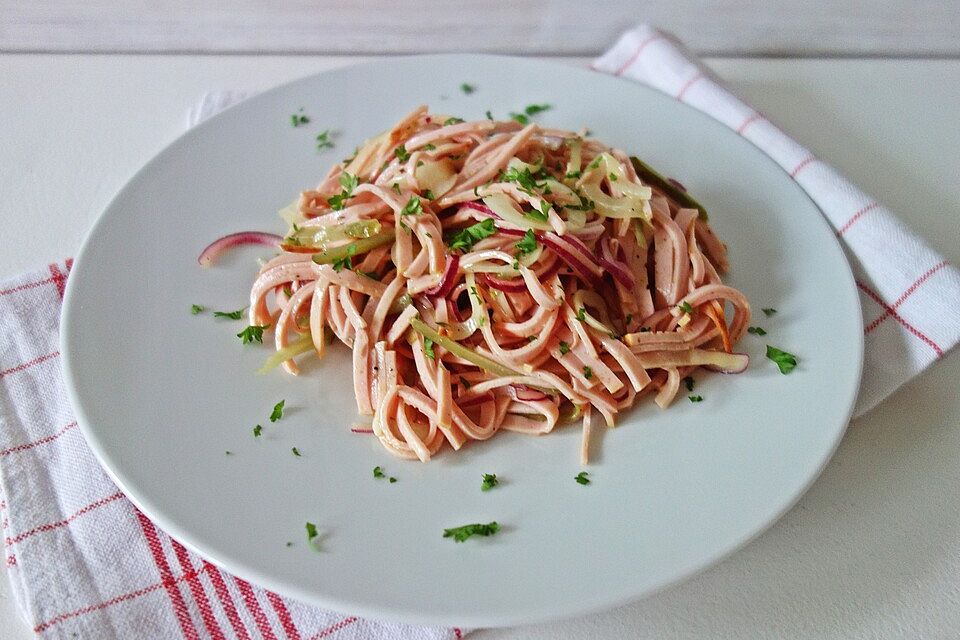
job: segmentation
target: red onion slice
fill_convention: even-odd
[[[440,282],[435,286],[425,292],[427,295],[437,297],[446,297],[454,287],[459,267],[459,256],[455,254],[448,255],[446,266]]]
[[[460,204],[460,208],[468,208],[482,213],[496,219],[501,219],[492,209],[481,203],[473,201],[468,201]]]
[[[521,293],[528,290],[523,278],[503,279],[498,278],[485,273],[477,273],[477,280],[483,283],[487,286],[491,288],[506,292],[515,293]]]
[[[247,231],[230,234],[217,239],[205,248],[198,257],[198,262],[201,266],[208,267],[227,249],[237,246],[252,244],[277,247],[283,238],[279,235],[263,232]]]
[[[612,276],[625,286],[632,289],[635,282],[633,277],[626,265],[618,260],[614,254],[610,246],[609,238],[604,238],[601,242],[601,252],[600,263],[609,271]]]

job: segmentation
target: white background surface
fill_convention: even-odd
[[[475,633],[477,640],[517,638],[955,638],[960,627],[960,463],[960,359],[947,358],[853,426],[823,476],[791,512],[758,540],[707,573],[657,596],[615,611],[552,625]],[[210,88],[258,89],[348,61],[344,58],[318,57],[70,56],[2,55],[0,63],[0,275],[12,274],[74,253],[97,213],[135,169],[184,129],[186,110]],[[955,264],[960,256],[960,124],[960,61],[804,60],[714,59],[712,66],[757,108],[904,217]],[[0,638],[15,640],[31,637],[15,611],[6,582],[0,582]]]
[[[731,55],[833,54],[906,55],[960,55],[960,14],[955,0],[659,0],[598,0],[548,0],[464,2],[445,0],[218,0],[209,3],[188,0],[0,0],[0,51],[311,53],[316,54],[476,51],[546,55],[596,55],[624,31],[642,20],[676,33],[700,54]]]

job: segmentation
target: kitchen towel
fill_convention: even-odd
[[[129,502],[104,473],[83,440],[65,394],[60,370],[58,329],[61,300],[71,264],[69,260],[0,284],[0,511],[6,559],[12,590],[28,623],[40,636],[54,638],[331,638],[335,640],[459,638],[465,631],[381,623],[317,609],[286,599],[230,575],[193,554],[161,531]],[[717,118],[765,151],[809,193],[836,230],[854,270],[863,303],[866,356],[857,414],[863,413],[949,350],[959,338],[960,320],[954,307],[960,296],[960,274],[884,209],[734,96],[670,36],[644,25],[627,33],[593,65],[594,69],[648,84]],[[245,97],[241,91],[209,93],[190,114],[190,125]]]

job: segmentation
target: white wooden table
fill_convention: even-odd
[[[960,357],[947,358],[852,427],[832,462],[802,501],[767,533],[712,570],[650,599],[610,612],[550,625],[478,632],[475,639],[620,638],[957,638],[960,611]],[[351,61],[338,57],[57,55],[2,55],[0,61],[0,277],[73,254],[98,212],[131,173],[185,128],[185,112],[210,88],[257,89]],[[710,59],[717,72],[759,109],[904,217],[955,264],[960,258],[960,60],[746,59]],[[31,637],[10,600],[8,584],[0,579],[0,638],[15,640]]]

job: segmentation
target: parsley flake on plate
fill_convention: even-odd
[[[776,364],[782,374],[789,374],[797,365],[797,357],[793,354],[779,349],[767,344],[766,351],[766,356]]]
[[[689,402],[695,403],[702,402],[703,400],[702,396],[698,395],[691,395],[687,398],[691,401]]]
[[[482,491],[488,491],[499,484],[496,474],[488,474],[484,473],[482,481],[481,488]]]
[[[247,307],[245,307],[234,311],[229,312],[215,311],[213,313],[214,318],[224,318],[228,319],[237,320],[241,319]]]
[[[300,108],[297,113],[290,115],[291,125],[294,127],[298,127],[305,124],[309,123],[310,119],[307,115],[303,114],[303,108]]]
[[[762,327],[750,326],[747,331],[751,334],[762,336],[768,334]]]
[[[769,317],[777,313],[777,310],[773,308],[763,308],[762,311],[767,317]]]
[[[329,129],[319,133],[316,137],[317,149],[320,150],[328,148],[333,148],[334,144],[330,138],[331,133]]]
[[[373,470],[373,477],[379,479],[384,478],[385,476],[384,472],[380,466],[375,466]]]
[[[254,437],[260,437],[262,434],[262,426],[258,424],[252,429]]]
[[[410,155],[406,149],[404,143],[394,149],[394,153],[400,162],[408,162]]]
[[[241,340],[243,345],[254,342],[263,343],[263,331],[271,326],[269,324],[260,326],[256,325],[249,326],[237,334],[236,334]]]
[[[319,551],[318,541],[319,533],[317,527],[314,523],[306,522],[305,526],[307,535],[308,544],[315,550]]]
[[[582,485],[587,485],[591,483],[591,480],[588,478],[589,474],[588,472],[582,471],[574,478],[576,482]]]
[[[193,315],[197,315],[204,312],[206,310],[203,306],[195,304],[191,304],[191,314]]]
[[[285,406],[285,400],[282,400],[275,405],[269,418],[271,422],[275,422],[282,418],[283,414],[284,404]]]
[[[495,534],[500,530],[500,525],[495,521],[485,524],[477,523],[465,525],[448,529],[444,529],[443,537],[448,538],[452,537],[457,542],[463,542],[474,535],[481,536],[491,536]]]
[[[291,452],[292,450],[293,455],[297,457],[302,457],[297,447],[292,447]]]
[[[691,376],[686,376],[683,381],[688,391],[693,391],[695,384],[695,379]]]
[[[459,86],[461,90],[464,94],[468,95],[472,94],[475,90],[475,88],[472,84],[464,83]]]

